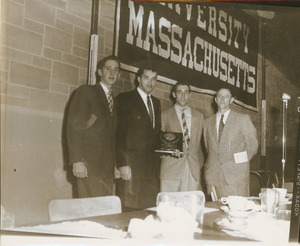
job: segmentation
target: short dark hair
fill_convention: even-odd
[[[150,70],[150,71],[158,73],[157,68],[153,63],[145,63],[138,69],[135,80],[134,82],[136,87],[138,87],[139,83],[137,79],[138,77],[142,77],[141,76],[144,72],[146,70]]]
[[[174,84],[171,91],[171,95],[173,92],[176,93],[177,87],[181,85],[185,85],[188,86],[189,90],[189,92],[191,92],[191,88],[189,83],[187,82],[178,81],[175,85]]]
[[[138,69],[136,77],[140,77],[144,72],[146,70],[151,70],[152,72],[156,72],[157,74],[157,69],[154,64],[150,63],[146,64],[143,65],[143,66]]]
[[[111,55],[109,56],[108,56],[104,58],[99,61],[98,60],[97,66],[97,70],[100,69],[102,69],[107,61],[109,60],[113,60],[117,62],[119,66],[119,68],[121,67],[120,64],[120,60],[117,56]]]

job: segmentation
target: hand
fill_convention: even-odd
[[[114,177],[115,179],[119,179],[120,177],[120,170],[119,169],[115,167],[114,170]]]
[[[179,150],[177,148],[171,155],[172,157],[179,158],[181,157],[181,154]]]
[[[73,173],[75,177],[80,178],[87,178],[88,176],[87,168],[84,162],[75,162],[77,163],[73,163]]]
[[[131,168],[128,166],[124,166],[119,168],[120,173],[120,177],[125,180],[130,180],[132,176],[131,175]]]

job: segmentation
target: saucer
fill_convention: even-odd
[[[290,204],[293,202],[289,200],[291,199],[287,198],[285,198],[281,200],[279,204],[280,205],[285,205]]]
[[[221,206],[220,209],[225,212],[228,211],[229,211],[229,210],[228,206],[224,205],[226,206]]]
[[[248,224],[246,220],[242,221],[239,223],[233,223],[227,218],[217,218],[215,221],[216,225],[221,229],[224,230],[239,231],[244,230],[247,226]]]
[[[254,212],[256,211],[252,209],[242,210],[243,211],[235,210],[231,210],[227,207],[229,206],[221,206],[220,209],[228,215],[232,217],[240,218],[244,218],[248,217]]]
[[[253,210],[237,211],[233,211],[229,210],[224,212],[229,216],[233,218],[241,219],[245,219],[250,217],[254,211]]]

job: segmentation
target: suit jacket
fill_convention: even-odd
[[[115,148],[115,134],[117,119],[116,103],[114,102],[113,117],[111,117],[107,99],[104,91],[101,85],[98,83],[95,85],[84,85],[79,87],[71,99],[70,104],[67,121],[67,135],[70,163],[72,164],[76,162],[86,162],[89,176],[94,175],[98,176],[101,178],[114,178]]]
[[[235,185],[244,184],[249,184],[250,166],[249,168],[249,163],[253,156],[257,153],[258,143],[256,136],[256,130],[248,115],[235,112],[231,110],[224,127],[220,141],[218,139],[216,125],[216,114],[207,119],[206,119],[204,127],[204,141],[207,152],[207,159],[204,166],[206,184],[213,186],[217,186],[227,184]],[[234,158],[234,153],[237,153],[247,151],[248,161],[243,163],[236,164]]]
[[[162,156],[160,179],[163,180],[173,181],[180,180],[187,161],[193,177],[198,182],[200,178],[200,171],[203,165],[203,155],[201,147],[201,140],[202,132],[204,124],[204,119],[203,114],[196,110],[191,109],[191,130],[190,137],[189,148],[187,149],[185,144],[183,144],[184,148],[184,156],[181,158],[176,158],[169,156]],[[175,107],[174,106],[162,112],[162,124],[161,128],[164,132],[168,131],[173,132],[182,132],[181,124],[176,113]]]
[[[156,98],[152,96],[152,100],[154,109],[155,121],[155,128],[153,128],[147,109],[137,89],[132,91],[120,94],[117,98],[119,107],[118,112],[117,143],[117,163],[118,167],[127,166],[131,166],[132,176],[131,181],[124,181],[120,180],[118,184],[118,191],[124,205],[130,207],[143,208],[155,205],[156,196],[159,189],[159,157],[154,153],[157,136],[161,127],[161,116],[160,101]]]

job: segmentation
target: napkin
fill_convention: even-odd
[[[248,219],[248,224],[245,229],[239,230],[229,230],[223,229],[223,231],[230,235],[237,237],[242,237],[268,243],[276,243],[276,245],[280,244],[280,243],[284,244],[288,243],[289,233],[290,222],[283,220],[277,220],[266,213],[262,213],[258,212],[255,216]]]
[[[112,238],[116,239],[125,237],[127,233],[121,230],[117,229],[109,228],[99,223],[91,221],[83,220],[81,221],[63,222],[54,224],[44,225],[40,225],[29,227],[17,227],[14,229],[18,231],[33,232],[39,233],[56,234],[83,236],[101,238]]]
[[[152,215],[147,216],[144,220],[135,218],[130,220],[128,229],[128,233],[131,238],[137,238],[144,239],[142,238],[153,239],[167,239],[171,240],[186,239],[193,239],[194,234],[198,228],[198,222],[196,222],[192,215],[183,209],[179,207],[175,207],[163,204],[158,207],[157,210],[159,217],[156,217]]]

